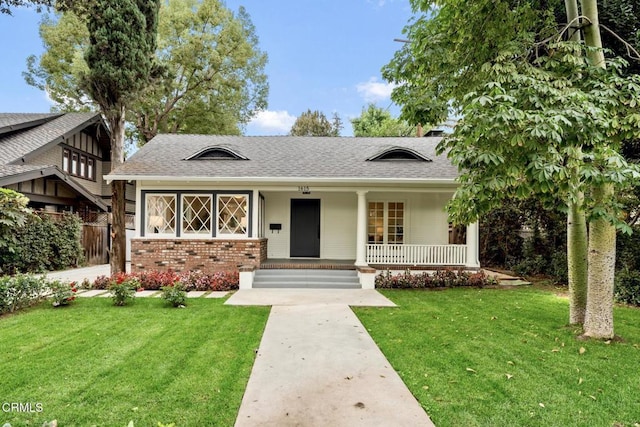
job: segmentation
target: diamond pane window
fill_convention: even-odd
[[[182,232],[186,234],[211,235],[212,211],[212,197],[209,195],[182,195]]]
[[[175,235],[176,229],[176,195],[157,195],[147,194],[146,199],[145,234],[154,234]]]
[[[227,235],[246,236],[248,228],[247,223],[248,196],[244,195],[219,195],[217,199],[217,226],[218,235]]]

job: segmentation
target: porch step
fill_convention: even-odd
[[[258,269],[255,274],[253,285],[254,288],[297,288],[330,289],[361,289],[356,270],[326,270],[304,269]]]

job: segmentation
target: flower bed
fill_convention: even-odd
[[[474,287],[482,287],[490,285],[497,285],[497,279],[487,276],[483,271],[474,273],[461,270],[456,271],[449,269],[445,269],[432,272],[425,272],[413,274],[408,270],[403,273],[393,275],[388,271],[377,275],[375,279],[375,287],[383,289],[412,289],[443,288],[469,286]]]
[[[177,282],[181,283],[185,291],[224,291],[237,290],[239,286],[239,273],[232,271],[220,271],[212,273],[207,273],[190,271],[182,273],[178,273],[171,271],[149,271],[138,273],[119,273],[112,277],[106,276],[100,276],[92,283],[85,282],[83,286],[94,289],[108,289],[110,283],[127,281],[135,279],[139,282],[140,289],[149,290],[160,290],[165,287],[171,286]]]

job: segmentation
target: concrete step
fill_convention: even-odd
[[[272,270],[257,270],[254,279],[253,288],[298,288],[329,289],[357,289],[361,288],[356,271],[350,270],[278,270],[274,269]]]

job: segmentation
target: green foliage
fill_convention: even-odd
[[[77,288],[75,282],[69,283],[64,283],[59,281],[48,282],[47,286],[50,292],[50,296],[52,300],[52,305],[55,307],[64,306],[68,305],[76,299]]]
[[[399,274],[393,275],[388,271],[378,274],[375,279],[375,287],[381,289],[411,289],[444,288],[471,286],[481,288],[488,285],[496,285],[497,281],[493,277],[489,277],[483,272],[472,273],[460,270],[456,271],[446,269],[432,272],[413,273],[409,270]]]
[[[337,113],[334,113],[333,120],[330,122],[323,113],[317,110],[311,111],[309,108],[307,111],[302,113],[295,121],[290,131],[290,135],[295,136],[324,136],[335,137],[339,136],[342,128],[342,123]]]
[[[616,274],[614,295],[616,300],[619,302],[625,303],[637,306],[640,306],[640,271],[629,270],[625,268]]]
[[[392,117],[390,111],[377,107],[371,102],[367,107],[362,109],[360,117],[351,119],[353,131],[355,137],[396,137],[413,136],[416,132],[416,127],[409,124],[405,121],[398,119]]]
[[[16,229],[23,227],[31,215],[31,210],[27,206],[29,199],[22,194],[8,189],[0,188],[0,253],[4,252],[15,253],[16,238],[15,233]]]
[[[93,100],[99,105],[101,110],[108,118],[122,115],[123,110],[142,89],[146,87],[152,74],[153,56],[155,49],[158,1],[142,0],[95,0],[90,3],[84,19],[88,30],[90,42],[84,54],[88,67],[86,72],[81,75],[80,85]]]
[[[436,2],[424,0],[410,0],[415,16],[402,31],[410,42],[403,45],[393,58],[382,70],[383,78],[397,84],[392,93],[392,100],[402,107],[401,118],[410,123],[442,123],[453,115],[457,115],[465,104],[464,98],[466,94],[487,82],[487,76],[482,68],[484,63],[491,62],[499,52],[527,50],[536,39],[543,38],[551,29],[555,30],[555,21],[551,12],[538,1],[516,2],[508,0],[482,0],[471,2],[463,0],[441,0]]]
[[[81,237],[82,221],[77,215],[65,213],[55,217],[47,214],[31,215],[24,226],[13,231],[16,241],[13,253],[0,250],[0,256],[2,263],[0,267],[6,272],[40,272],[63,269],[76,266],[83,262],[83,250],[80,241]]]
[[[576,202],[580,192],[588,196],[591,187],[610,184],[623,189],[640,176],[637,166],[629,163],[617,152],[621,141],[640,133],[640,117],[633,106],[640,102],[640,79],[634,76],[623,78],[620,73],[623,61],[611,61],[606,69],[589,66],[581,46],[568,43],[552,44],[553,54],[528,63],[515,64],[510,55],[501,56],[483,68],[493,79],[479,90],[468,94],[464,114],[452,137],[445,140],[438,149],[445,152],[462,171],[459,181],[461,185],[449,207],[454,222],[468,222],[497,206],[507,197],[524,198],[535,195],[548,205],[554,205],[560,198],[565,204],[556,207],[566,210],[566,204]],[[590,219],[603,218],[622,228],[627,226],[618,219],[615,201],[607,198],[596,204],[587,202],[585,209]]]
[[[174,307],[184,307],[186,302],[187,294],[184,288],[184,285],[180,282],[176,282],[169,286],[162,287],[162,298],[166,300],[168,303]]]
[[[211,134],[240,134],[242,128],[256,112],[267,107],[268,83],[264,68],[267,62],[267,55],[259,49],[259,42],[249,15],[242,6],[236,15],[219,0],[173,0],[161,3],[158,19],[158,35],[155,59],[162,73],[127,107],[134,139],[143,144],[159,132]],[[89,43],[89,33],[85,24],[70,10],[53,19],[45,19],[39,29],[46,50],[39,58],[33,55],[27,59],[28,72],[23,73],[28,83],[48,92],[57,104],[55,108],[70,111],[96,108],[80,86],[80,76],[88,70],[83,55]]]
[[[41,300],[46,288],[46,282],[44,278],[25,274],[18,274],[14,276],[0,276],[0,314],[11,312],[30,306]]]
[[[626,269],[640,271],[640,225],[633,226],[633,233],[631,234],[618,233],[616,241],[617,248],[616,251],[616,266],[618,270]]]
[[[27,6],[34,5],[36,6],[36,11],[40,12],[43,7],[51,7],[53,4],[53,0],[0,0],[0,14],[4,14],[11,15],[12,13],[10,8]]]
[[[140,288],[140,283],[137,278],[128,276],[124,273],[118,273],[108,285],[108,289],[112,296],[113,304],[116,306],[124,306],[130,301],[134,299],[136,290]]]

